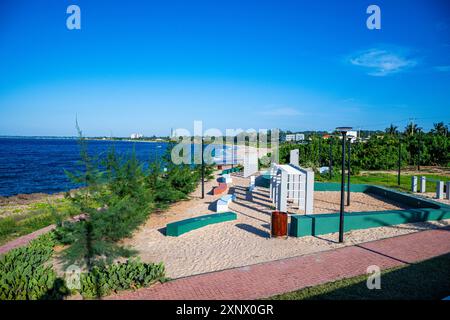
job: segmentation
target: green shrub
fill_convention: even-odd
[[[0,300],[32,300],[58,298],[65,294],[66,290],[61,280],[57,278],[56,274],[52,268],[48,263],[52,256],[55,243],[53,234],[49,233],[44,235],[33,241],[27,246],[11,250],[6,254],[0,258]]]
[[[16,232],[17,232],[17,224],[15,220],[13,218],[9,217],[5,217],[5,218],[0,219],[0,239],[2,239]]]
[[[52,203],[44,202],[31,204],[27,210],[16,215],[8,216],[4,218],[0,218],[0,244],[19,236],[25,235],[63,220],[71,216],[73,216],[79,213],[71,203],[64,199],[59,199]]]
[[[83,273],[81,276],[81,289],[80,291],[83,297],[88,298],[98,298],[121,290],[136,289],[150,285],[158,281],[164,281],[165,277],[165,269],[163,264],[149,264],[143,263],[138,260],[129,260],[124,263],[117,263],[100,267],[95,265],[89,273]]]

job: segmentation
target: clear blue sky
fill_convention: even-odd
[[[203,120],[206,128],[279,128],[294,130],[330,130],[339,125],[349,125],[366,129],[384,129],[392,122],[403,128],[409,118],[416,118],[420,126],[429,129],[435,121],[450,122],[450,2],[445,0],[298,1],[261,1],[231,0],[179,1],[27,0],[2,0],[0,4],[0,135],[75,135],[74,125],[76,116],[86,135],[125,136],[137,131],[149,135],[168,135],[171,128],[183,127],[192,130],[193,120]],[[366,29],[366,8],[371,4],[380,5],[382,15],[382,29],[373,31]],[[81,7],[81,30],[67,30],[66,25],[66,7],[75,3]]]

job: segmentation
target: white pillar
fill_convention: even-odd
[[[290,164],[298,167],[299,165],[299,150],[297,149],[290,151]]]
[[[287,194],[288,188],[287,190],[288,173],[283,170],[281,172],[281,180],[279,186],[279,190],[277,206],[277,210],[283,212],[287,212]]]
[[[411,191],[414,193],[418,192],[417,191],[417,176],[412,176],[411,187]]]
[[[444,182],[442,181],[438,181],[436,187],[436,198],[439,199],[443,199],[444,191],[443,193],[444,189]]]
[[[294,175],[295,187],[296,192],[295,193],[295,201],[296,205],[300,208],[300,204],[301,190],[301,177],[299,174],[295,174],[297,175]]]
[[[425,193],[426,191],[426,178],[425,176],[421,176],[420,183],[420,193]]]
[[[306,174],[305,199],[305,214],[311,214],[313,213],[314,203],[314,171],[310,170],[307,170]]]
[[[278,185],[278,177],[279,176],[276,175],[272,176],[272,182],[271,195],[272,203],[275,204],[277,200],[277,194],[279,186]]]
[[[449,180],[446,184],[446,199],[449,200],[450,200],[450,182]]]

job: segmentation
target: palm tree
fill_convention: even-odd
[[[410,135],[408,136],[415,135],[413,134],[419,132],[423,129],[416,126],[418,125],[411,122],[405,128],[405,135]]]
[[[434,129],[433,129],[430,131],[434,134],[446,136],[448,133],[448,128],[443,122],[439,122],[434,124]]]
[[[390,135],[397,135],[398,133],[398,127],[393,125],[392,123],[390,126],[390,127],[385,129],[385,132]]]

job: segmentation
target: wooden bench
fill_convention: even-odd
[[[205,215],[197,217],[179,221],[167,224],[166,229],[166,236],[172,236],[176,237],[193,230],[201,228],[208,225],[229,221],[236,220],[238,216],[233,212],[223,212],[225,213],[213,214]]]

